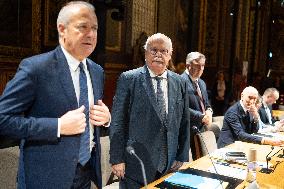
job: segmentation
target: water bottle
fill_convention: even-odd
[[[256,149],[251,148],[249,152],[247,167],[247,172],[246,181],[250,183],[255,181],[256,179],[256,171],[258,164],[257,166],[256,157]]]

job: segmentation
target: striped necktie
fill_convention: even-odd
[[[197,80],[193,82],[197,93],[199,98],[199,104],[201,108],[203,114],[204,112],[205,114],[205,108],[202,95],[200,88],[198,84],[198,81]]]

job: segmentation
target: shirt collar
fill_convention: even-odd
[[[248,109],[246,109],[242,101],[243,100],[240,100],[240,104],[246,114],[247,110],[248,112]]]
[[[63,52],[63,53],[65,56],[68,64],[71,69],[75,72],[77,69],[80,63],[80,61],[79,61],[75,58],[68,52],[67,53],[67,49],[66,51],[62,45],[61,48]],[[83,63],[85,70],[86,68],[86,58],[81,61]]]
[[[152,72],[147,65],[147,68],[149,72],[151,78],[153,78],[157,76],[157,75]],[[158,76],[164,79],[167,79],[167,72],[165,69],[165,71],[162,75]]]

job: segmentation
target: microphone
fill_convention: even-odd
[[[134,148],[131,146],[127,146],[126,150],[130,155],[134,155],[136,158],[140,163],[142,171],[142,174],[143,176],[145,189],[147,189],[147,183],[145,170],[143,161],[139,158],[135,152]]]
[[[282,148],[282,154],[280,154],[276,157],[283,158],[284,158],[284,148]]]
[[[267,167],[265,168],[263,168],[259,171],[262,173],[270,174],[270,173],[274,170],[270,169],[269,170],[268,163],[271,159],[272,158],[268,156],[272,153],[272,152],[274,149],[273,145],[271,148],[271,150],[266,156],[266,163]],[[274,153],[273,157],[275,155]]]
[[[222,186],[223,181],[219,178],[219,174],[213,161],[212,158],[211,154],[210,154],[204,139],[200,131],[197,127],[198,126],[193,126],[192,129],[196,134],[201,134],[199,135],[201,139],[203,144],[204,144],[205,148],[206,151],[211,162],[216,173],[218,177],[218,179],[220,183],[220,184],[222,187],[224,189],[223,184]]]

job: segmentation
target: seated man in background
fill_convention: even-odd
[[[284,131],[284,119],[275,122],[274,125],[267,124],[263,123],[261,119],[259,117],[259,128],[258,133],[276,132],[283,131]],[[256,101],[256,107],[258,111],[259,111],[262,106],[263,108],[262,96],[259,95]]]
[[[267,88],[264,93],[262,97],[262,105],[259,109],[258,111],[260,116],[261,121],[265,124],[275,125],[274,124],[276,120],[272,118],[272,104],[276,102],[278,100],[279,96],[279,91],[275,88]]]
[[[251,134],[258,132],[259,126],[259,115],[255,104],[258,97],[258,91],[253,87],[249,86],[244,89],[241,94],[241,100],[229,108],[225,114],[224,119],[223,126],[220,133],[220,136],[217,143],[218,148],[221,148],[225,146],[233,143],[238,140],[246,142],[250,142],[260,144],[279,145],[284,144],[284,141],[276,139],[257,136]]]

